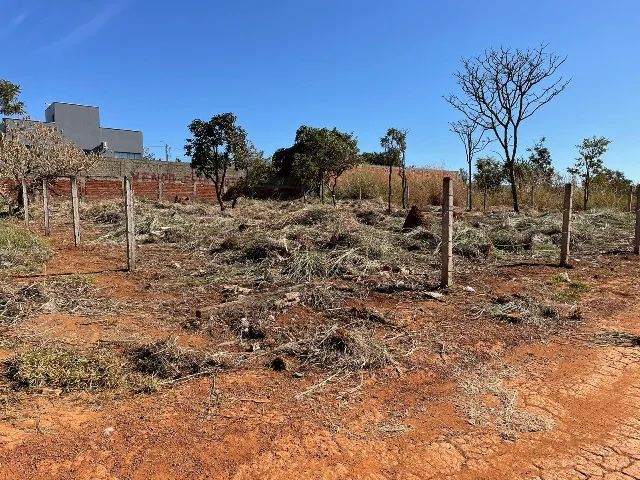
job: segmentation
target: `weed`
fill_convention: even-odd
[[[25,389],[46,388],[58,388],[64,391],[93,391],[116,388],[122,384],[125,373],[122,363],[113,358],[102,353],[82,353],[63,347],[42,347],[22,352],[16,354],[6,362],[6,375],[16,388]]]
[[[50,257],[51,251],[46,241],[40,237],[26,229],[15,225],[7,220],[0,220],[0,269],[8,269],[23,272],[30,272],[39,270],[44,262]]]
[[[130,353],[129,357],[136,371],[164,379],[176,379],[191,375],[210,372],[217,368],[223,368],[225,364],[223,355],[208,355],[195,350],[183,348],[177,345],[176,339],[166,339],[134,348]]]

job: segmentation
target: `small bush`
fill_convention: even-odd
[[[46,241],[28,230],[17,226],[7,221],[0,221],[0,269],[5,268],[11,268],[19,270],[33,271],[39,268],[51,256],[51,251]]]
[[[166,339],[137,347],[130,352],[130,358],[136,371],[165,379],[175,379],[194,374],[202,373],[224,366],[221,357],[210,356],[194,350],[179,347],[175,339]]]
[[[281,352],[296,357],[302,362],[302,366],[310,366],[324,369],[340,371],[356,371],[366,369],[379,369],[395,362],[385,345],[374,336],[372,331],[364,327],[351,325],[343,326],[335,325],[318,329],[305,337],[286,344],[279,348]]]
[[[6,362],[6,375],[13,383],[16,388],[30,389],[47,387],[52,388],[59,388],[65,391],[92,391],[115,388],[121,384],[124,374],[122,364],[113,359],[101,354],[84,354],[63,347],[49,348],[42,347],[19,353]]]

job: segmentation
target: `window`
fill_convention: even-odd
[[[116,152],[118,151],[114,152],[114,158],[119,159],[124,159],[135,160],[140,159],[142,158],[142,154],[138,153],[124,152]]]

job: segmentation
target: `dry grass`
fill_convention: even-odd
[[[16,354],[6,362],[6,376],[17,389],[57,388],[66,391],[95,391],[116,388],[122,385],[126,375],[123,363],[114,357],[103,352],[82,353],[65,347],[40,347],[21,352]]]
[[[481,426],[494,425],[503,438],[515,440],[519,433],[549,431],[556,423],[550,418],[527,411],[518,406],[518,391],[505,387],[505,382],[516,375],[513,369],[499,363],[483,364],[469,371],[460,374],[460,386],[462,394],[458,401],[458,406],[462,409],[470,423],[475,426]]]
[[[180,347],[175,338],[171,338],[136,347],[130,351],[129,358],[135,371],[167,380],[175,380],[191,376],[211,373],[218,369],[224,368],[227,360],[225,354],[206,354],[196,350]]]
[[[397,363],[383,342],[377,339],[373,331],[361,323],[347,325],[334,324],[329,326],[320,326],[308,332],[300,338],[291,340],[276,349],[276,353],[293,356],[300,362],[300,368],[309,367],[343,373],[359,371],[365,369],[377,369]]]
[[[51,256],[51,251],[47,243],[44,239],[21,226],[17,226],[14,222],[7,220],[0,220],[0,273],[31,272],[40,270],[43,264]]]

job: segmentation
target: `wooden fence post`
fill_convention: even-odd
[[[77,177],[73,176],[75,177],[71,177],[71,188],[73,223],[74,239],[74,243],[77,248],[81,244],[80,235],[80,222],[79,209],[78,186]]]
[[[134,197],[130,177],[126,176],[124,178],[124,203],[125,209],[126,229],[127,251],[127,270],[131,272],[135,271],[136,265],[136,254],[135,231],[134,208]]]
[[[22,197],[23,203],[23,207],[24,221],[27,226],[29,225],[29,203],[27,183],[25,178],[21,178],[21,183]]]
[[[573,186],[572,184],[565,184],[564,195],[563,222],[562,229],[561,246],[560,267],[569,267],[570,252],[571,230],[572,204]]]
[[[445,177],[443,180],[442,219],[441,265],[441,287],[444,288],[450,287],[453,283],[453,183],[451,177]]]
[[[192,175],[192,201],[196,202],[195,201],[197,196],[197,175],[196,177],[193,173]]]
[[[49,201],[49,197],[48,180],[45,178],[43,178],[42,183],[43,197],[44,223],[44,232],[45,236],[50,236],[50,220]]]
[[[640,184],[636,188],[636,216],[635,231],[634,252],[636,255],[640,255]]]
[[[633,205],[632,207],[634,191],[633,186],[629,187],[628,196],[627,208],[628,212],[633,212]]]

